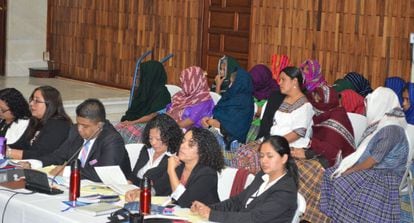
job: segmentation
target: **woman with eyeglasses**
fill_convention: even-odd
[[[28,128],[20,139],[16,143],[8,145],[6,156],[13,159],[38,159],[41,157],[51,153],[59,147],[67,137],[72,122],[70,118],[66,113],[64,109],[60,92],[56,89],[50,86],[41,86],[33,90],[29,100],[29,104],[32,116]]]
[[[21,93],[17,89],[13,88],[7,88],[0,91],[0,136],[6,137],[8,145],[9,144],[15,143],[23,134],[28,126],[31,115],[28,103]]]
[[[290,154],[290,149],[288,141],[283,136],[270,136],[259,146],[260,162],[262,171],[257,174],[253,182],[241,193],[224,201],[208,206],[198,201],[192,202],[191,211],[198,214],[209,221],[234,223],[245,222],[270,222],[274,223],[281,222],[291,222],[294,216],[297,206],[298,174],[295,162]]]

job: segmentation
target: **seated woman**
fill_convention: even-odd
[[[206,116],[211,116],[214,106],[214,102],[210,95],[207,80],[202,69],[200,67],[192,66],[182,71],[180,76],[181,86],[182,90],[176,93],[172,98],[172,103],[167,106],[167,114],[171,116],[178,124],[182,128],[187,129],[193,126],[197,127],[201,127],[201,119]]]
[[[43,156],[46,156],[59,148],[60,145],[64,142],[68,135],[69,130],[72,124],[70,117],[66,113],[64,109],[60,92],[52,86],[42,86],[35,89],[31,95],[29,101],[29,103],[32,115],[29,125],[22,137],[13,144],[8,145],[8,147],[6,155],[13,159],[39,159]]]
[[[247,72],[240,68],[239,68],[232,83],[230,87],[223,95],[213,110],[213,118],[209,117],[204,117],[202,120],[203,127],[207,128],[213,127],[220,130],[220,134],[223,135],[224,143],[227,147],[232,141],[236,140],[241,143],[246,142],[246,136],[252,120],[254,111],[254,107],[252,93],[253,89],[251,77]]]
[[[211,91],[221,94],[227,91],[228,88],[230,87],[231,81],[230,79],[232,74],[235,73],[240,66],[235,58],[226,55],[221,58],[220,58],[218,66],[218,73],[215,78],[215,82],[212,86]]]
[[[28,127],[31,114],[28,103],[24,97],[19,91],[14,88],[7,88],[0,91],[0,136],[7,138],[7,144],[12,144],[19,140]]]
[[[314,114],[313,108],[302,91],[302,86],[304,82],[300,69],[293,67],[286,67],[282,72],[280,76],[280,92],[275,92],[268,104],[262,120],[258,138],[263,137],[267,137],[271,135],[278,135],[283,136],[288,140],[290,147],[299,148],[303,148],[307,147],[310,141],[310,131],[312,124],[312,118]]]
[[[317,88],[312,92],[307,94],[308,99],[315,109],[316,113],[313,118],[312,135],[310,146],[309,148],[298,148],[294,150],[292,155],[296,158],[303,159],[318,159],[322,166],[326,168],[334,165],[337,161],[338,153],[345,157],[355,151],[353,132],[353,128],[345,110],[339,106],[339,102],[338,95],[334,89],[325,85]]]
[[[393,91],[387,88],[380,87],[366,97],[367,103],[367,112],[368,126],[356,151],[341,161],[339,165],[326,170],[321,187],[322,194],[320,204],[320,210],[330,217],[336,222],[399,222],[400,215],[399,186],[404,173],[409,149],[405,131],[407,123],[401,108],[397,97]]]
[[[168,177],[163,177],[156,180],[161,181],[160,185],[164,184],[168,188],[172,198],[178,206],[189,208],[194,200],[198,200],[210,205],[219,201],[217,190],[217,172],[220,172],[224,166],[223,156],[215,137],[210,131],[200,128],[191,128],[186,133],[178,152],[178,156],[171,156],[168,160],[168,165],[167,169]],[[132,201],[139,198],[139,190],[133,190],[126,193],[126,201]]]
[[[384,86],[389,88],[393,90],[396,94],[399,100],[401,107],[403,103],[403,96],[402,98],[404,88],[406,87],[406,83],[402,78],[398,77],[389,77],[387,78],[386,78]]]
[[[405,113],[406,119],[409,124],[414,124],[414,83],[407,83],[407,84],[403,91],[403,102],[402,106]]]
[[[362,96],[364,97],[366,96],[373,91],[370,85],[370,82],[362,75],[356,72],[348,72],[344,77],[344,79],[349,80],[347,81],[351,82],[354,87],[356,92]]]
[[[166,114],[160,114],[151,120],[145,127],[143,134],[143,142],[146,146],[142,148],[135,166],[130,176],[126,176],[128,180],[139,187],[141,186],[141,181],[145,175],[147,177],[153,181],[153,188],[158,196],[167,195],[171,191],[165,191],[165,185],[159,185],[160,181],[156,180],[167,174],[168,157],[177,152],[182,141],[183,135],[182,131],[174,120]]]
[[[190,210],[211,221],[218,222],[232,222],[236,223],[241,222],[291,222],[297,208],[297,192],[298,176],[296,164],[290,154],[290,148],[287,140],[280,136],[271,136],[262,143],[259,149],[262,171],[257,174],[254,180],[244,191],[237,195],[219,203],[213,204],[208,206],[199,201],[194,201]]]
[[[305,61],[304,61],[300,67],[301,70],[304,76],[305,81],[304,85],[307,91],[307,92],[311,92],[315,90],[316,88],[327,84],[326,80],[325,80],[323,75],[321,72],[321,67],[318,61],[316,60],[309,59]]]
[[[124,139],[125,144],[141,142],[142,132],[146,123],[156,116],[158,112],[164,110],[167,104],[171,102],[171,96],[168,90],[165,86],[167,80],[167,76],[163,65],[157,61],[146,61],[140,65],[140,75],[138,88],[135,93],[131,105],[121,119],[121,122],[115,126],[115,127]]]
[[[257,106],[257,110],[255,114],[248,133],[246,142],[254,141],[256,139],[260,125],[260,119],[262,111],[262,108],[267,101],[273,91],[280,89],[277,83],[272,77],[272,73],[267,66],[262,64],[258,64],[253,67],[249,72],[252,77],[253,85],[253,92],[254,102]]]
[[[364,98],[353,90],[349,89],[347,89],[340,92],[338,96],[340,101],[340,105],[344,108],[346,112],[354,113],[362,115],[365,115],[365,109]]]
[[[329,219],[319,210],[320,192],[320,185],[323,175],[323,169],[334,165],[337,161],[339,153],[343,158],[355,151],[353,132],[352,126],[344,108],[339,107],[338,95],[332,87],[324,86],[316,88],[313,92],[307,94],[309,100],[315,108],[316,113],[313,118],[312,135],[311,142],[308,148],[297,148],[291,151],[292,156],[296,159],[300,174],[300,192],[306,198],[307,206],[306,210],[301,219],[311,222],[329,222]]]

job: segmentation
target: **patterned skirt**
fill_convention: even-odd
[[[332,180],[330,176],[337,167],[328,168],[324,175],[321,188],[321,194],[320,209],[331,218],[335,222],[400,222],[399,186],[401,179],[395,172],[385,169],[372,169],[354,172],[348,175],[339,177]]]
[[[250,173],[255,174],[261,170],[258,151],[260,144],[257,140],[253,142],[249,142],[251,143],[244,145],[237,149],[237,151],[233,152],[232,153],[230,166],[235,168],[242,169],[247,169]]]
[[[324,172],[322,165],[316,160],[295,159],[295,161],[298,168],[299,180],[299,191],[304,197],[306,201],[306,208],[305,212],[301,218],[301,220],[305,220],[314,223],[321,223],[330,222],[329,218],[319,210],[319,203],[321,194],[320,191],[320,187]]]
[[[118,131],[124,140],[125,145],[126,144],[135,143],[142,143],[142,134],[146,125],[146,123],[142,123],[138,124],[123,126],[119,123],[116,125],[115,126],[116,130]]]

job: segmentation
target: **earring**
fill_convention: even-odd
[[[296,88],[296,85],[294,85],[293,88]]]

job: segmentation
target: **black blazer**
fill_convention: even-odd
[[[30,125],[26,130],[20,139],[13,144],[9,145],[10,148],[21,149],[23,150],[23,159],[40,159],[43,157],[47,156],[57,150],[62,143],[66,140],[69,131],[72,125],[70,122],[62,119],[52,119],[54,118],[48,120],[40,130],[38,134],[34,140],[32,144],[30,144],[31,139],[28,138],[28,134],[30,130]]]
[[[193,201],[197,200],[202,202],[206,204],[212,204],[220,201],[217,192],[217,183],[218,179],[216,171],[209,167],[197,164],[192,171],[185,186],[186,190],[181,196],[175,203],[182,207],[190,207]],[[165,170],[160,178],[156,179],[153,179],[153,187],[155,190],[157,196],[166,196],[171,195],[172,191],[167,170]],[[176,168],[177,177],[180,178],[184,169],[184,165],[181,165]]]
[[[168,161],[169,156],[164,156],[157,167],[152,168],[148,170],[147,171],[144,175],[144,176],[149,178],[153,183],[153,187],[155,190],[157,195],[160,196],[165,196],[169,195],[164,186],[159,184],[160,181],[157,179],[161,179],[167,177],[168,177],[167,171]],[[145,166],[149,160],[149,158],[147,150],[147,146],[144,146],[141,150],[136,164],[132,172],[127,178],[135,185],[139,187],[141,186],[141,179],[137,177],[138,172],[141,168]]]
[[[297,208],[297,186],[295,185],[293,177],[288,173],[284,176],[275,184],[252,201],[246,208],[245,205],[248,199],[254,195],[263,182],[262,177],[265,173],[259,172],[252,183],[242,192],[238,195],[222,202],[216,204],[210,205],[211,210],[209,218],[210,221],[231,223],[250,222],[263,222],[282,223],[291,222]]]
[[[124,141],[120,135],[110,123],[106,121],[102,130],[97,137],[89,153],[88,158],[83,168],[81,168],[81,177],[98,182],[102,182],[94,169],[95,166],[102,166],[119,165],[125,176],[130,175],[131,171],[129,157],[124,145]],[[67,140],[53,153],[46,157],[42,157],[40,160],[42,161],[44,166],[53,165],[51,164],[59,165],[63,164],[67,160],[83,145],[84,139],[78,134],[77,125],[73,125],[69,133]],[[78,155],[75,156],[77,159]]]

